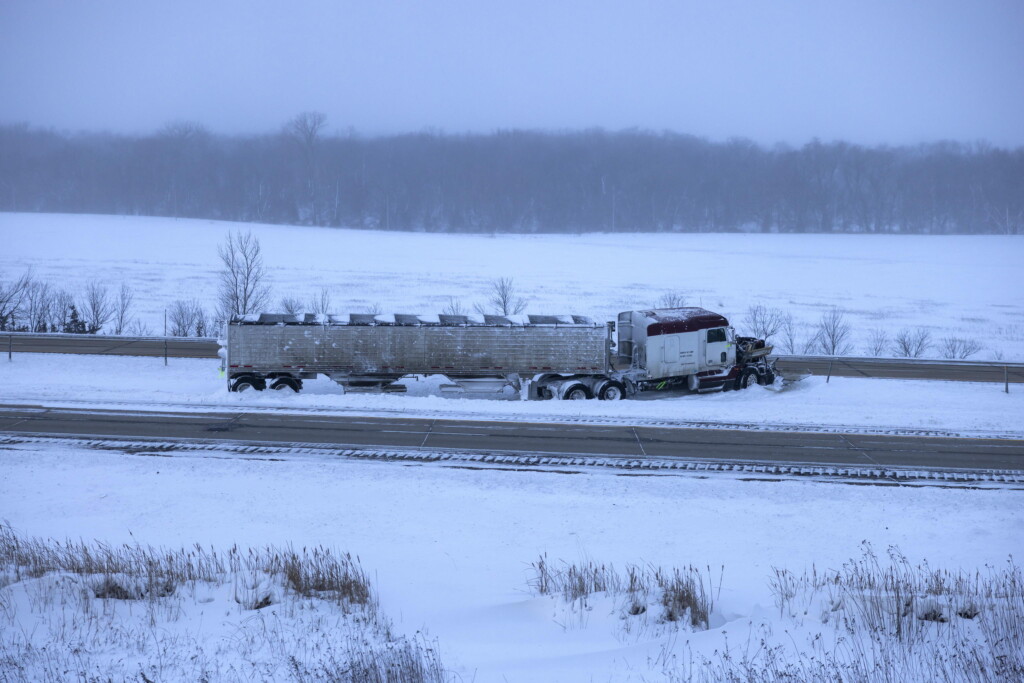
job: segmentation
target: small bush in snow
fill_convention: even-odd
[[[657,303],[657,308],[679,308],[687,306],[688,297],[683,292],[677,291],[667,291],[660,296]]]
[[[890,338],[887,331],[879,328],[871,329],[869,338],[865,348],[866,355],[874,357],[883,356],[890,346]]]
[[[976,340],[956,337],[945,337],[939,341],[939,351],[943,359],[955,359],[962,360],[976,354],[981,351],[981,346]]]
[[[898,357],[911,358],[919,358],[925,355],[931,344],[931,335],[929,331],[920,327],[913,330],[905,328],[896,333],[892,345],[893,354]]]

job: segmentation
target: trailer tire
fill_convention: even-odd
[[[238,378],[237,378],[231,386],[231,391],[238,392],[242,392],[254,389],[258,391],[262,391],[266,388],[266,384],[264,380],[251,376],[243,376]]]
[[[286,389],[291,389],[294,393],[298,393],[301,389],[301,381],[288,377],[282,377],[274,381],[270,388],[279,391]]]
[[[624,398],[626,392],[625,388],[621,383],[614,381],[609,381],[602,386],[598,393],[598,398],[601,400],[620,400]]]
[[[742,372],[736,381],[736,389],[739,390],[746,389],[759,383],[759,376],[756,370],[749,368]]]
[[[592,395],[589,389],[583,383],[575,383],[566,387],[562,393],[563,400],[586,400],[592,398]]]

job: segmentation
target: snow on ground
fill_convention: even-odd
[[[17,353],[11,362],[0,357],[0,401],[7,403],[42,403],[49,406],[97,404],[113,407],[137,406],[157,409],[280,410],[300,412],[310,411],[373,415],[383,414],[464,419],[527,419],[543,421],[576,420],[645,423],[652,421],[737,423],[755,426],[792,425],[829,427],[932,430],[965,434],[1024,435],[1024,386],[1011,385],[1009,394],[1003,392],[1003,384],[842,378],[809,377],[781,390],[756,386],[742,392],[662,396],[654,392],[643,394],[643,400],[605,401],[528,401],[458,398],[430,395],[431,381],[410,380],[407,395],[345,394],[339,386],[326,379],[305,382],[301,394],[274,392],[228,393],[217,360],[171,359],[165,368],[162,358]]]
[[[656,680],[691,656],[708,657],[725,646],[756,649],[764,633],[788,640],[806,657],[804,637],[844,635],[809,619],[802,625],[781,616],[768,584],[773,567],[836,569],[861,554],[865,540],[882,557],[891,546],[934,567],[986,571],[1024,553],[1024,507],[1019,490],[868,486],[675,475],[627,476],[608,472],[556,473],[300,458],[244,459],[227,452],[146,457],[48,443],[0,446],[0,518],[24,535],[169,546],[330,546],[357,555],[379,591],[383,611],[406,636],[424,629],[440,645],[443,661],[462,681]],[[684,291],[692,303],[722,312],[739,324],[752,303],[781,307],[808,324],[834,304],[847,310],[860,351],[872,328],[928,327],[935,338],[953,334],[977,339],[985,348],[978,358],[1024,359],[1024,304],[1019,297],[1024,239],[1018,236],[704,235],[464,236],[374,232],[131,217],[0,214],[0,273],[10,276],[30,267],[37,277],[76,292],[89,280],[134,286],[143,322],[158,332],[169,300],[195,297],[212,306],[216,288],[217,246],[231,229],[251,229],[263,244],[276,295],[306,299],[327,286],[340,314],[379,304],[385,312],[436,313],[454,296],[468,305],[483,299],[490,279],[513,275],[536,313],[576,313],[609,320],[617,311],[652,306],[665,291]],[[0,357],[0,399],[6,403],[81,404],[229,410],[287,410],[493,418],[703,421],[945,430],[1020,435],[1024,392],[991,384],[809,378],[780,393],[762,388],[722,394],[617,402],[514,402],[440,398],[413,386],[410,396],[344,395],[328,381],[310,382],[304,395],[228,394],[215,361],[143,358],[18,354],[10,364]],[[710,631],[669,635],[661,628],[627,632],[603,599],[578,612],[529,591],[530,564],[546,553],[550,561],[627,563],[724,568]]]
[[[162,331],[163,309],[175,299],[195,297],[212,308],[216,293],[217,248],[230,230],[252,230],[262,243],[276,302],[286,296],[308,301],[323,287],[329,288],[335,313],[361,312],[376,304],[385,312],[438,313],[455,296],[468,308],[485,299],[489,281],[502,276],[514,277],[533,313],[576,313],[610,321],[618,311],[651,307],[667,290],[686,293],[689,303],[721,312],[740,328],[749,305],[760,303],[790,312],[806,331],[833,305],[845,310],[853,327],[854,352],[862,354],[874,328],[893,334],[902,328],[927,327],[935,341],[950,335],[974,339],[984,348],[974,359],[1024,359],[1024,303],[1021,299],[1024,236],[650,234],[522,235],[461,235],[406,233],[229,223],[203,220],[141,217],[0,213],[0,274],[11,275],[30,267],[37,277],[75,292],[92,279],[117,287],[124,280],[137,291],[139,315],[154,333]]]
[[[804,639],[821,630],[827,639],[841,633],[808,616],[803,626],[780,616],[768,583],[773,568],[833,570],[860,554],[865,540],[883,559],[889,546],[898,547],[914,565],[927,559],[931,567],[985,571],[985,566],[1005,567],[1008,557],[1024,554],[1024,508],[1021,491],[857,486],[796,481],[743,481],[725,476],[619,476],[606,472],[568,474],[308,459],[251,460],[225,454],[146,457],[63,446],[24,444],[0,449],[0,517],[24,535],[178,547],[199,543],[223,550],[231,546],[329,546],[356,554],[380,593],[382,609],[403,635],[423,630],[440,645],[443,663],[465,681],[592,681],[661,680],[665,668],[713,654],[728,641],[735,654],[754,651],[763,633],[808,652]],[[605,599],[593,599],[590,610],[572,612],[551,598],[533,596],[529,591],[530,567],[545,552],[550,562],[592,560],[622,568],[629,563],[708,568],[720,587],[710,631],[680,631],[676,637],[657,629],[628,633]],[[206,618],[215,635],[219,621],[210,613]]]

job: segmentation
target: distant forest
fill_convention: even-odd
[[[719,142],[673,133],[591,130],[575,132],[502,131],[489,134],[456,135],[430,132],[376,137],[326,134],[324,115],[304,112],[273,134],[234,136],[214,134],[194,123],[173,123],[150,135],[65,133],[19,125],[0,126],[0,210],[166,216],[274,223],[440,232],[833,232],[963,234],[1024,234],[1024,148],[1008,150],[985,145],[945,142],[909,147],[868,147],[840,142],[766,147],[741,139]]]

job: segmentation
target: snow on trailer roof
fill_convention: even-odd
[[[598,326],[590,317],[577,315],[510,315],[506,316],[485,314],[456,315],[440,314],[429,315],[407,314],[384,314],[354,313],[345,315],[304,313],[298,314],[274,313],[245,314],[231,319],[231,324],[257,325],[384,325],[399,326],[418,325],[441,326],[524,326],[547,325],[570,326]]]
[[[654,336],[665,334],[672,334],[728,326],[728,321],[724,316],[699,307],[685,307],[681,308],[657,309],[647,310],[642,312],[649,320],[647,327],[647,336]]]

